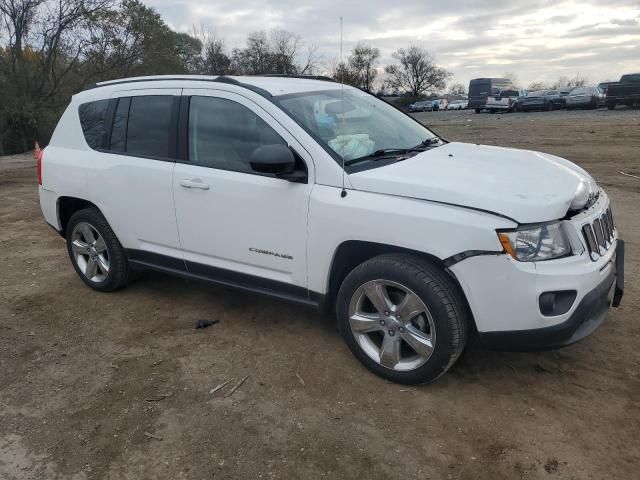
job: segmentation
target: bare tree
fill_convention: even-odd
[[[518,75],[513,72],[507,71],[503,73],[502,77],[509,80],[514,87],[518,88],[519,86],[519,80]]]
[[[572,88],[584,86],[588,82],[586,77],[581,76],[580,74],[576,74],[575,76],[571,77],[565,76],[561,76],[551,87],[555,89],[562,88]]]
[[[307,46],[307,50],[306,54],[304,58],[304,62],[299,66],[299,73],[302,75],[314,75],[322,60],[322,56],[318,53],[320,48],[315,44],[311,44]]]
[[[387,84],[391,90],[399,90],[408,92],[413,96],[417,96],[434,89],[440,90],[445,88],[445,80],[453,74],[443,68],[438,66],[434,57],[425,49],[415,46],[411,46],[407,48],[401,48],[392,54],[397,63],[389,65],[384,69],[387,75]]]
[[[0,151],[18,152],[30,149],[36,139],[46,142],[62,110],[67,104],[71,95],[92,81],[134,75],[189,72],[201,69],[202,42],[186,34],[172,31],[156,11],[137,0],[0,0],[0,34],[2,41],[0,52]]]
[[[340,62],[334,59],[329,66],[330,76],[337,81],[345,84],[355,86],[359,86],[359,79],[350,66],[349,63],[344,61]]]
[[[348,60],[348,65],[351,70],[351,74],[355,79],[357,86],[367,91],[371,91],[376,77],[378,73],[376,67],[380,54],[380,50],[364,43],[360,42],[354,46]]]
[[[467,92],[466,86],[463,84],[459,82],[455,83],[454,83],[449,86],[449,93],[453,95],[465,95]]]
[[[549,87],[545,82],[539,81],[533,81],[535,82],[531,82],[527,88],[530,91],[537,91],[542,90],[549,89]]]
[[[275,73],[284,74],[297,74],[296,58],[303,43],[301,36],[285,30],[278,29],[271,31],[270,38],[271,40],[270,47],[273,57],[273,66]]]
[[[264,31],[250,33],[247,38],[246,48],[235,48],[232,53],[232,68],[239,73],[248,74],[256,74],[275,73],[273,70],[273,56],[266,32]]]

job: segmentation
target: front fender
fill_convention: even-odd
[[[327,290],[327,284],[333,257],[338,247],[345,241],[359,241],[390,245],[427,254],[440,260],[468,251],[502,252],[502,247],[494,230],[502,228],[513,228],[517,225],[508,219],[489,213],[456,206],[397,196],[350,190],[346,197],[341,197],[339,188],[317,185],[310,198],[308,232],[308,290],[324,294]]]

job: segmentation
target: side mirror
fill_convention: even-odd
[[[277,175],[285,175],[294,171],[295,167],[295,157],[293,153],[287,146],[280,144],[272,144],[259,147],[253,151],[250,157],[250,164],[253,170],[262,173],[269,173]]]

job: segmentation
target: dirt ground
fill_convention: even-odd
[[[61,238],[44,223],[38,207],[34,162],[27,156],[0,159],[0,479],[44,479],[381,478],[457,479],[637,479],[640,460],[640,324],[636,313],[640,305],[640,180],[618,172],[640,175],[640,110],[478,115],[468,112],[423,113],[418,117],[448,139],[543,150],[569,158],[589,170],[612,198],[617,226],[627,244],[626,291],[623,303],[591,338],[560,351],[524,354],[488,352],[472,346],[448,374],[432,385],[413,389],[388,383],[367,372],[350,354],[331,321],[303,308],[244,293],[150,273],[116,294],[99,294],[85,287],[71,267]],[[221,322],[203,330],[193,329],[198,319],[215,319]],[[232,377],[234,381],[213,395],[208,391]],[[248,374],[246,382],[229,397],[230,387]]]

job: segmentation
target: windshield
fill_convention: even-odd
[[[380,99],[359,90],[345,88],[343,102],[341,89],[326,90],[285,95],[276,98],[280,106],[308,131],[338,160],[349,160],[369,156],[378,151],[396,149],[410,149],[436,136],[419,123]]]

